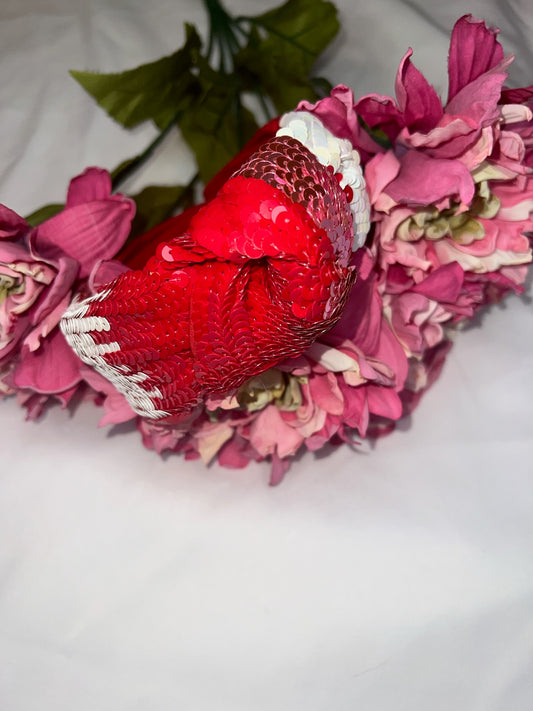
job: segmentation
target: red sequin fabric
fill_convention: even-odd
[[[356,275],[350,264],[354,225],[347,198],[332,170],[322,165],[312,153],[294,138],[280,137],[269,140],[224,184],[217,196],[194,216],[187,231],[161,244],[142,270],[127,272],[85,301],[72,305],[62,320],[62,330],[79,357],[113,382],[140,415],[164,422],[177,422],[189,416],[209,395],[235,392],[245,382],[283,360],[303,353],[312,342],[337,322]]]

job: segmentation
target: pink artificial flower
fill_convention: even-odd
[[[91,167],[70,182],[65,208],[58,214],[32,229],[23,218],[4,206],[0,206],[0,380],[4,392],[25,391],[24,401],[29,402],[32,393],[42,396],[28,410],[30,417],[40,414],[47,395],[55,395],[66,405],[81,379],[80,362],[67,344],[57,326],[74,293],[82,288],[91,271],[100,260],[112,258],[126,240],[134,213],[134,202],[120,195],[111,195],[111,181],[107,171]]]

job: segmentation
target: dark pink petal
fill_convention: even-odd
[[[32,324],[36,324],[47,317],[65,297],[70,291],[70,289],[77,277],[79,268],[77,263],[74,259],[64,256],[60,256],[58,260],[54,265],[57,269],[57,273],[52,283],[36,306],[32,314]]]
[[[88,276],[97,261],[112,258],[127,240],[135,210],[134,202],[127,198],[113,196],[106,200],[80,204],[71,208],[66,208],[63,212],[41,224],[36,230],[34,244],[36,251],[57,259],[64,254],[77,260],[80,264],[80,279]]]
[[[17,400],[19,405],[26,408],[26,420],[30,421],[38,419],[43,413],[50,400],[49,396],[45,395],[36,394],[30,391],[25,392],[19,391],[17,394]]]
[[[337,346],[348,339],[354,342],[361,351],[368,355],[374,355],[378,346],[382,304],[381,298],[377,290],[376,275],[372,270],[374,265],[373,258],[368,250],[360,249],[356,254],[356,268],[358,276],[340,320],[331,331],[321,337],[321,341],[333,346]]]
[[[71,180],[67,194],[66,207],[68,208],[95,201],[102,201],[106,200],[110,197],[112,188],[110,176],[106,170],[95,167],[89,167],[81,175],[77,176]]]
[[[23,346],[27,348],[31,351],[37,350],[40,346],[42,341],[58,324],[63,314],[70,304],[70,291],[63,298],[55,304],[54,308],[47,312],[45,316],[40,320],[35,317],[35,313],[32,314],[32,323],[36,327],[24,338]]]
[[[286,473],[289,469],[291,463],[289,458],[281,458],[274,452],[271,457],[272,466],[271,470],[271,474],[269,483],[271,486],[275,486],[279,484],[283,479]]]
[[[78,390],[78,383],[71,388],[61,392],[56,393],[53,397],[59,400],[63,409],[67,406],[72,398]]]
[[[366,386],[362,385],[356,387],[350,386],[341,379],[339,379],[339,386],[343,394],[345,405],[343,416],[345,421],[350,427],[357,428],[361,436],[364,437],[368,426],[369,414],[366,393]]]
[[[404,117],[392,97],[375,94],[370,94],[359,99],[355,105],[356,110],[366,124],[371,128],[378,128],[383,131],[390,140],[394,141],[401,129],[405,126]]]
[[[469,15],[465,15],[457,21],[452,32],[448,65],[449,83],[448,102],[455,97],[458,92],[502,61],[504,54],[502,47],[496,38],[499,30],[494,28],[487,28],[484,22]]]
[[[218,463],[222,466],[230,468],[243,468],[247,466],[250,461],[254,461],[258,456],[256,451],[250,446],[249,442],[239,435],[235,434],[229,441],[224,444],[218,453],[217,458]]]
[[[81,381],[80,370],[81,362],[68,345],[58,327],[50,336],[43,341],[40,348],[33,352],[24,352],[21,357],[21,361],[14,373],[14,384],[20,388],[26,388],[41,394],[51,394],[58,393],[73,387]]]
[[[458,263],[454,262],[441,266],[433,272],[423,281],[412,288],[413,292],[442,303],[455,303],[460,295],[464,279],[464,271]]]
[[[425,206],[437,202],[443,198],[459,196],[462,203],[469,204],[473,198],[475,189],[474,182],[468,169],[458,160],[453,160],[432,158],[417,151],[408,151],[402,158],[399,176],[387,186],[386,191],[397,203]]]
[[[344,85],[338,85],[332,89],[330,96],[320,100],[314,104],[307,101],[301,101],[296,110],[304,110],[317,116],[336,137],[349,139],[356,149],[372,154],[382,150],[379,145],[375,143],[368,133],[361,128],[354,104],[353,91]]]
[[[427,132],[437,124],[443,114],[442,104],[436,92],[410,60],[413,52],[410,48],[401,62],[396,79],[396,94],[399,107],[404,115],[404,125],[408,126],[412,131]]]
[[[501,104],[523,104],[533,97],[533,84],[528,87],[520,88],[503,88],[501,95]]]
[[[368,385],[367,388],[368,407],[371,414],[376,415],[394,420],[398,420],[402,415],[402,404],[398,393],[393,389],[380,386]]]
[[[0,238],[13,238],[26,233],[29,229],[28,223],[14,211],[0,203]]]
[[[382,363],[388,365],[394,377],[394,386],[396,390],[400,390],[404,385],[408,371],[408,363],[406,355],[401,345],[388,324],[383,317],[379,342],[379,347],[376,356]]]

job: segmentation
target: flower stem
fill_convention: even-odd
[[[148,160],[156,149],[166,137],[181,115],[181,109],[169,122],[167,125],[146,148],[143,152],[131,160],[126,162],[123,166],[118,168],[112,177],[112,190],[117,191],[120,186],[140,167]]]
[[[234,18],[229,14],[219,0],[203,0],[209,19],[209,35],[207,51],[207,59],[210,60],[214,50],[217,46],[219,54],[219,67],[221,72],[231,71],[233,63],[233,56],[240,49],[240,45],[234,30],[236,27]]]

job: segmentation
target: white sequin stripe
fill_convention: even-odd
[[[280,120],[280,128],[275,136],[290,136],[299,141],[311,151],[323,165],[330,165],[344,177],[340,183],[341,189],[349,185],[354,193],[350,204],[354,225],[354,235],[353,250],[360,248],[364,243],[370,227],[370,206],[359,155],[348,139],[341,139],[332,134],[316,116],[305,111],[295,111],[283,115]]]
[[[143,373],[127,373],[131,369],[126,365],[115,366],[108,363],[103,356],[107,354],[121,351],[120,345],[117,341],[101,344],[96,343],[90,333],[96,331],[110,331],[110,323],[105,317],[83,317],[88,309],[88,302],[97,300],[94,296],[79,304],[73,304],[64,315],[60,323],[60,327],[68,343],[81,360],[96,369],[99,373],[113,384],[126,398],[134,411],[140,415],[149,419],[156,420],[169,416],[170,413],[156,408],[153,398],[162,398],[162,392],[156,387],[151,390],[144,390],[139,384],[147,380],[148,376]],[[95,295],[101,298],[101,294]]]

